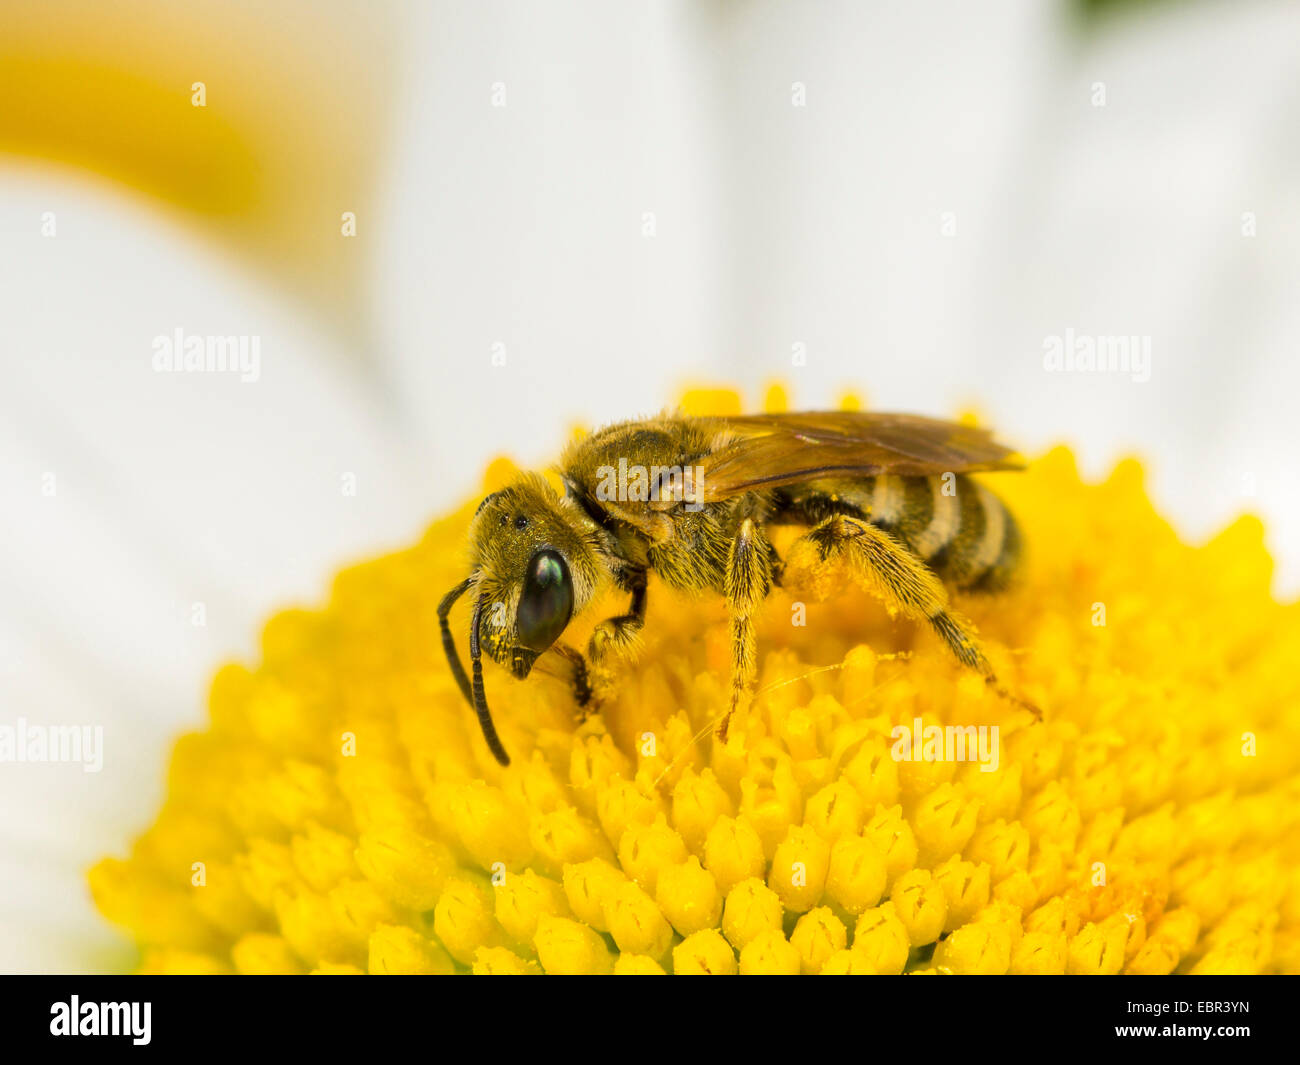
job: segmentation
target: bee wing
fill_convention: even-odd
[[[855,477],[887,473],[911,475],[1023,468],[1011,450],[995,442],[987,430],[917,415],[876,412],[847,411],[786,413],[699,419],[718,433],[718,447],[702,461],[704,485],[701,502],[719,501],[755,489],[783,486],[825,477]]]

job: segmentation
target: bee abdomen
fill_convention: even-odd
[[[922,496],[921,485],[928,489],[929,508],[919,505],[909,508],[913,519],[928,518],[922,527],[920,521],[904,522],[900,531],[914,551],[944,580],[960,588],[994,591],[1004,586],[1016,568],[1020,552],[1020,536],[1014,518],[999,498],[982,485],[960,475],[905,479],[914,483],[908,486],[908,496]]]
[[[1001,500],[994,496],[993,501],[1002,512],[1003,520],[1002,545],[994,562],[979,576],[973,579],[967,586],[968,590],[975,592],[998,592],[1010,584],[1020,566],[1022,555],[1022,542],[1020,530],[1014,516]]]

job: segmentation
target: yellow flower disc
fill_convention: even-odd
[[[265,625],[258,662],[225,665],[212,680],[206,726],[175,744],[164,805],[126,857],[105,858],[89,874],[98,909],[134,937],[144,973],[1255,973],[1300,972],[1300,604],[1276,602],[1260,523],[1243,517],[1202,547],[1183,544],[1147,501],[1138,465],[1125,461],[1102,484],[1083,483],[1068,452],[1057,448],[1018,472],[983,476],[1015,512],[1029,551],[1020,583],[999,596],[955,596],[955,607],[976,624],[1005,695],[957,665],[936,637],[838,580],[824,603],[776,590],[760,611],[756,694],[722,746],[712,733],[727,703],[730,628],[720,597],[680,598],[653,578],[640,659],[615,664],[599,707],[582,721],[563,672],[543,658],[525,683],[485,660],[489,705],[513,764],[504,770],[492,758],[442,654],[436,612],[441,597],[465,576],[465,533],[478,498],[433,524],[418,544],[340,572],[321,607],[284,611]],[[565,641],[583,648],[595,622],[626,610],[625,598],[608,593],[571,625]],[[939,740],[939,758],[901,757],[896,736],[917,728]],[[684,410],[738,410],[734,393],[688,394]],[[462,603],[451,617],[464,656],[469,611]],[[964,757],[949,757],[944,737],[972,736]],[[484,484],[501,485],[514,469],[498,460]],[[1015,699],[1042,709],[1040,724]]]

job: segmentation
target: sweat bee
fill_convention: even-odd
[[[438,607],[441,636],[450,667],[498,763],[510,763],[492,723],[483,685],[481,651],[523,680],[544,652],[568,659],[576,701],[585,707],[593,695],[588,672],[615,651],[629,651],[645,621],[649,573],[676,589],[719,592],[727,601],[732,633],[730,700],[717,733],[722,740],[757,675],[755,612],[788,572],[814,575],[834,557],[893,610],[928,623],[960,662],[997,686],[996,677],[968,624],[949,610],[948,590],[996,592],[1010,581],[1022,556],[1021,534],[1011,513],[996,495],[966,475],[1021,467],[985,430],[915,415],[849,411],[709,417],[668,415],[610,425],[569,445],[559,465],[563,496],[538,474],[528,474],[482,500],[469,527],[472,573],[445,596]],[[609,581],[631,597],[627,611],[597,625],[585,655],[559,640],[569,623]],[[451,608],[465,592],[473,592],[469,639],[472,680],[461,666],[448,620]],[[767,530],[781,524],[806,527],[781,560],[772,547]]]

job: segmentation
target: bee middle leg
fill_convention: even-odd
[[[725,576],[724,587],[731,623],[732,669],[729,706],[717,731],[718,740],[725,743],[732,717],[746,700],[757,672],[757,636],[754,617],[758,607],[770,592],[773,584],[773,552],[765,536],[752,520],[745,519],[731,545]]]

